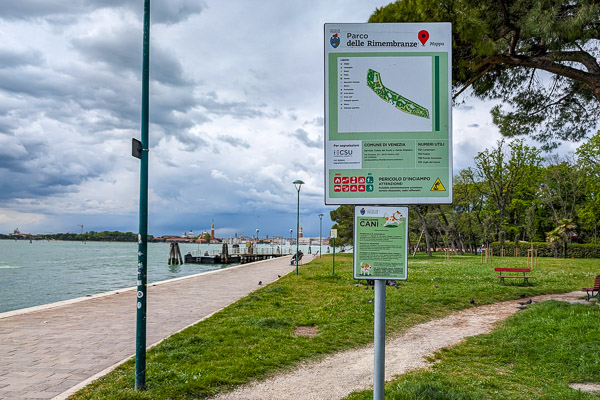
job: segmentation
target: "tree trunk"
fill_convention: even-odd
[[[431,246],[431,239],[426,223],[424,216],[421,214],[419,205],[415,209],[415,210],[421,222],[423,231],[425,235],[426,249],[429,257],[432,257]]]

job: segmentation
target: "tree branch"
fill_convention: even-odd
[[[452,96],[452,100],[454,100],[463,92],[469,87],[476,81],[484,75],[495,66],[491,64],[490,64],[483,70],[478,74],[469,80],[456,94]]]
[[[506,33],[512,32],[513,34],[510,40],[510,43],[508,51],[508,55],[514,55],[516,46],[518,43],[520,36],[520,29],[513,24],[510,19],[510,16],[507,5],[505,0],[498,0],[498,3],[502,12],[504,23],[507,29],[503,29],[504,35],[503,33],[502,38]]]
[[[565,95],[554,102],[544,105],[538,109],[532,112],[533,115],[537,114],[547,109],[560,103],[566,99],[570,97],[579,91],[581,89],[574,89]]]
[[[588,72],[594,74],[600,73],[600,66],[597,60],[592,55],[585,51],[565,51],[561,52],[557,52],[549,53],[545,56],[549,57],[552,61],[570,61],[577,62],[585,66]]]
[[[503,65],[533,68],[539,69],[575,80],[583,83],[592,89],[596,97],[600,102],[600,73],[591,73],[558,63],[555,61],[575,61],[572,54],[580,52],[569,52],[569,54],[561,53],[556,53],[533,57],[527,56],[493,55],[483,60],[475,70],[486,67],[486,72],[490,66]],[[476,77],[478,78],[484,74],[480,74]],[[470,84],[474,83],[470,81]]]

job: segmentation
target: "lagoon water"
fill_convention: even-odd
[[[54,241],[0,240],[0,313],[134,286],[137,278],[137,243],[105,242],[72,242]],[[192,264],[168,265],[169,243],[148,243],[148,283],[156,282],[200,273],[227,267],[219,264],[209,265]],[[221,245],[202,245],[182,243],[180,247],[182,256],[189,252],[219,251]],[[300,246],[303,251],[308,251],[304,246]]]

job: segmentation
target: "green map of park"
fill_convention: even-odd
[[[370,88],[383,100],[394,105],[399,110],[412,115],[429,119],[429,110],[422,106],[391,90],[385,87],[382,83],[380,73],[370,68],[367,73],[367,86]]]

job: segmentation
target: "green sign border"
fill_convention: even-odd
[[[337,64],[337,59],[349,57],[367,57],[371,58],[382,57],[430,57],[433,61],[432,76],[433,122],[434,128],[425,139],[448,139],[450,130],[449,123],[449,107],[448,62],[448,52],[405,52],[335,53],[328,54],[328,67],[329,97],[327,105],[329,109],[328,132],[328,140],[374,140],[409,139],[422,140],[423,132],[364,132],[338,133],[338,97],[331,93],[338,93]]]
[[[354,206],[354,235],[353,258],[353,278],[359,280],[408,280],[408,267],[407,263],[408,257],[408,215],[409,211],[408,207],[392,206]],[[387,266],[387,268],[401,269],[400,274],[393,274],[377,276],[360,274],[362,253],[367,252],[377,253],[380,258],[382,251],[380,247],[383,244],[388,244],[387,250],[392,252],[387,254],[401,253],[403,255],[398,267],[392,266]],[[398,211],[404,215],[402,225],[385,227],[379,224],[375,227],[371,226],[362,227],[361,222],[375,221],[380,222],[385,221],[385,214],[389,217]],[[361,233],[377,235],[370,243],[366,243],[361,239]],[[399,240],[395,240],[388,237],[393,233],[397,234],[398,232],[402,232],[404,237]],[[364,209],[364,215],[360,212]],[[369,258],[366,261],[372,262]],[[377,214],[373,214],[376,210]]]

